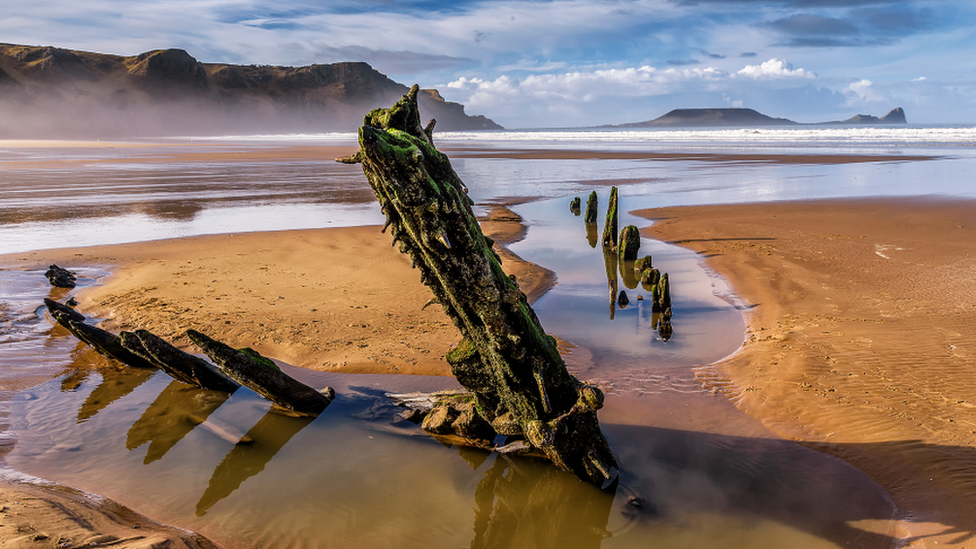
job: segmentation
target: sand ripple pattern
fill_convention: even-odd
[[[779,434],[844,458],[881,481],[892,493],[910,525],[907,530],[937,536],[930,541],[958,542],[976,530],[976,396],[976,276],[976,202],[962,201],[891,200],[782,204],[757,206],[698,208],[667,212],[680,220],[653,227],[666,240],[687,238],[689,246],[708,255],[711,265],[728,277],[750,304],[748,340],[740,351],[716,367],[699,369],[698,376],[705,386],[724,393],[739,407]]]

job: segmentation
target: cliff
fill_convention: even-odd
[[[312,133],[356,130],[366,113],[376,107],[391,104],[408,91],[408,87],[393,81],[365,63],[352,62],[294,67],[214,64],[202,63],[182,49],[155,50],[135,56],[110,55],[53,48],[0,44],[0,138],[31,137],[91,138],[106,137],[143,137],[165,135],[214,135],[236,133]],[[444,100],[436,90],[426,90],[418,97],[423,118],[436,118],[438,131],[502,128],[484,116],[467,116],[462,105]]]

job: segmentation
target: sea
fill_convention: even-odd
[[[753,128],[697,130],[551,130],[436,133],[436,143],[451,155],[452,163],[478,203],[514,198],[567,197],[590,191],[593,181],[624,186],[640,207],[771,201],[832,197],[929,195],[974,196],[972,159],[976,153],[976,126],[954,126]],[[0,254],[38,249],[118,243],[208,234],[342,226],[382,223],[381,215],[358,167],[335,163],[332,159],[206,161],[203,154],[297,146],[357,146],[354,133],[327,134],[199,137],[110,144],[95,148],[48,145],[35,149],[22,143],[0,141]],[[764,161],[755,155],[926,157],[929,161],[886,160],[846,163],[793,163]],[[509,162],[515,151],[617,152],[619,158],[559,158]],[[191,162],[178,161],[183,154],[199,155]],[[658,157],[639,158],[639,153],[659,153]]]
[[[609,417],[642,419],[603,423],[621,466],[620,484],[604,492],[546,464],[438,443],[398,417],[384,393],[453,387],[451,378],[324,374],[281,363],[283,369],[313,386],[333,385],[339,396],[326,412],[314,419],[284,416],[245,388],[230,396],[187,387],[159,373],[106,367],[80,344],[52,328],[40,302],[42,297],[68,298],[72,293],[50,290],[42,272],[0,267],[0,362],[7,369],[56,373],[36,387],[5,393],[4,412],[9,414],[7,467],[105,495],[159,520],[199,531],[227,547],[815,547],[889,547],[895,542],[892,520],[899,515],[888,494],[868,476],[842,461],[774,436],[698,379],[698,370],[736,351],[745,337],[741,306],[732,287],[686,250],[644,238],[641,248],[672,281],[674,334],[661,334],[661,318],[641,299],[647,292],[591,241],[581,218],[569,210],[570,199],[595,192],[604,208],[612,186],[619,188],[621,225],[648,225],[628,212],[652,207],[880,196],[976,198],[976,125],[905,127],[810,126],[783,128],[613,130],[596,129],[437,133],[433,137],[469,190],[478,214],[505,203],[529,225],[526,238],[510,247],[517,254],[557,273],[557,285],[534,305],[544,327],[588,357],[577,375],[598,381],[607,393]],[[12,258],[29,251],[241,232],[379,225],[384,221],[360,168],[307,154],[309,148],[356,150],[355,134],[182,137],[102,143],[0,141],[0,253]],[[98,285],[110,273],[103,265],[81,268],[82,286]],[[607,296],[609,283],[630,295],[629,304]]]

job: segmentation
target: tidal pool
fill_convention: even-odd
[[[653,320],[615,261],[620,288],[632,293],[628,307],[611,306],[607,289],[609,265],[600,246],[590,247],[583,224],[562,199],[515,207],[532,226],[525,241],[512,248],[524,257],[556,271],[560,284],[535,305],[545,329],[577,345],[573,360],[580,378],[599,380],[609,395],[600,419],[621,466],[620,483],[606,493],[544,463],[442,444],[400,418],[385,392],[429,391],[457,386],[450,377],[324,374],[281,364],[288,373],[315,387],[335,386],[337,399],[319,418],[297,418],[277,413],[262,398],[242,387],[232,395],[191,388],[160,373],[124,368],[92,352],[46,319],[42,308],[28,304],[51,293],[40,273],[15,272],[27,312],[18,322],[51,352],[44,358],[63,372],[52,381],[17,394],[12,403],[12,427],[18,441],[5,461],[16,469],[104,495],[158,520],[195,530],[228,547],[579,547],[890,547],[895,509],[884,490],[847,463],[773,436],[695,378],[695,367],[731,353],[742,340],[742,316],[721,294],[723,282],[703,272],[694,254],[645,239],[642,247],[673,280],[674,335],[666,341],[653,329]]]
[[[782,440],[709,434],[647,426],[606,424],[606,433],[622,464],[621,483],[606,493],[544,463],[443,445],[399,417],[384,391],[432,390],[454,386],[450,378],[324,374],[284,367],[310,385],[335,385],[339,396],[326,412],[314,419],[290,417],[270,410],[267,402],[243,388],[231,395],[191,388],[161,374],[118,367],[82,348],[74,358],[78,369],[19,395],[14,402],[14,430],[20,440],[6,461],[17,469],[109,496],[155,518],[199,531],[230,547],[600,547],[693,546],[888,547],[892,538],[856,528],[852,522],[889,520],[895,510],[884,492],[858,471],[843,462]]]

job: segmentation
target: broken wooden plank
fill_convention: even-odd
[[[44,302],[48,310],[58,323],[67,328],[71,328],[67,324],[68,321],[84,322],[86,318],[84,315],[68,305],[58,302],[48,298],[44,298]],[[61,313],[60,319],[55,313]],[[64,322],[60,321],[63,317]]]
[[[146,330],[137,330],[133,332],[123,332],[120,337],[124,347],[146,359],[176,379],[206,389],[233,393],[240,385],[221,371],[218,367],[200,358],[180,350],[159,337]]]
[[[67,314],[60,311],[53,313],[58,322],[67,328],[77,338],[90,346],[97,352],[102,355],[119,361],[129,366],[141,368],[157,368],[152,363],[124,348],[121,343],[120,337],[107,331],[88,324],[70,319]]]
[[[188,330],[186,334],[208,357],[221,367],[222,372],[237,382],[261,395],[277,405],[301,413],[314,415],[323,412],[334,398],[334,391],[330,386],[320,391],[316,390],[283,373],[273,362],[249,349],[245,352],[231,347],[195,330]]]

